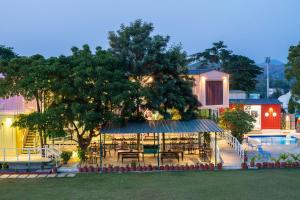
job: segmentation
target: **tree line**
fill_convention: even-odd
[[[82,48],[75,47],[71,48],[71,55],[63,55],[55,57],[46,58],[42,55],[22,56],[16,54],[11,47],[0,46],[0,72],[3,76],[0,80],[0,97],[7,97],[21,95],[28,101],[35,100],[37,110],[32,113],[20,115],[13,125],[35,131],[39,134],[41,147],[45,145],[47,137],[60,137],[71,131],[75,134],[80,149],[85,152],[93,137],[98,136],[102,127],[109,123],[117,123],[121,125],[131,120],[142,121],[148,119],[144,112],[148,110],[159,119],[172,119],[189,120],[198,117],[200,103],[192,92],[193,79],[188,76],[188,62],[200,62],[202,66],[214,64],[218,64],[221,70],[231,75],[230,89],[240,89],[248,91],[255,88],[256,76],[261,73],[252,60],[246,57],[234,54],[226,48],[223,42],[214,43],[212,48],[196,54],[188,56],[180,45],[169,45],[169,36],[153,35],[154,25],[138,19],[127,26],[123,25],[116,31],[109,32],[108,37],[110,46],[107,50],[98,46],[94,51],[87,45],[83,45]]]

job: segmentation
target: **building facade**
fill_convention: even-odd
[[[270,129],[281,129],[281,102],[276,99],[230,99],[230,107],[232,108],[236,106],[236,105],[240,105],[243,106],[244,110],[255,118],[254,127],[255,130]]]

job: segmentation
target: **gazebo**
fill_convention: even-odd
[[[169,157],[176,156],[175,152],[170,151],[166,151],[166,146],[171,144],[166,144],[166,137],[170,134],[188,134],[193,135],[193,139],[199,141],[194,144],[199,146],[200,150],[201,141],[201,135],[205,133],[213,134],[212,140],[214,141],[212,149],[214,149],[215,165],[217,164],[217,133],[222,133],[223,131],[214,121],[207,119],[195,119],[187,121],[163,120],[153,120],[142,122],[129,122],[123,126],[118,125],[114,124],[109,124],[101,129],[100,138],[100,168],[102,169],[103,162],[102,162],[105,151],[104,145],[106,145],[105,136],[111,136],[116,134],[120,134],[124,135],[128,134],[132,134],[136,135],[136,149],[135,153],[133,152],[123,151],[127,152],[124,156],[133,157],[141,153],[143,154],[143,158],[145,153],[151,153],[156,154],[157,164],[159,167],[163,157]],[[144,134],[152,134],[152,145],[141,145],[145,143],[141,137]],[[181,152],[181,156],[183,157],[184,152]],[[122,160],[123,163],[123,156]],[[119,152],[118,155],[119,158]],[[179,161],[179,155],[178,158]]]

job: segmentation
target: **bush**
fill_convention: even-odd
[[[79,157],[80,161],[85,161],[86,159],[86,152],[84,150],[78,149],[77,155],[78,153],[78,159]]]
[[[68,151],[63,151],[60,156],[64,162],[66,164],[70,159],[72,155],[72,152]]]

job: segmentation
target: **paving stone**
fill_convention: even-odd
[[[27,178],[28,176],[28,174],[22,174],[17,177],[19,178]]]
[[[38,178],[43,178],[47,177],[47,174],[40,174],[39,173]]]
[[[56,176],[60,178],[66,177],[66,173],[61,173]]]
[[[37,174],[30,174],[30,176],[29,174],[27,178],[36,178],[37,176]]]
[[[9,174],[4,174],[0,176],[0,178],[8,178],[9,176]]]
[[[50,174],[46,176],[48,177],[46,178],[53,178],[57,176],[57,174]]]
[[[77,175],[73,173],[69,173],[71,174],[67,174],[67,177],[75,177]]]
[[[9,178],[18,178],[19,174],[13,174],[8,177]]]

